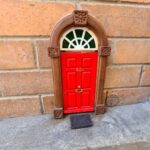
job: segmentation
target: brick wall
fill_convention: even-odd
[[[150,4],[150,0],[122,0],[80,1],[55,1],[47,0],[43,1],[35,0],[26,0],[22,1],[16,0],[0,0],[0,117],[11,117],[23,115],[31,115],[52,112],[53,106],[53,91],[52,74],[50,58],[47,55],[47,48],[49,44],[49,36],[51,33],[53,27],[60,18],[76,9],[86,9],[101,22],[104,27],[109,38],[112,49],[112,54],[109,59],[108,63],[106,80],[105,85],[105,89],[109,91],[107,96],[114,94],[118,95],[119,99],[119,105],[135,103],[146,100],[146,98],[150,93]]]

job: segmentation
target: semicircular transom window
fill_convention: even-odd
[[[72,28],[66,31],[62,36],[60,42],[60,50],[67,50],[65,51],[70,50],[97,50],[98,48],[98,44],[96,36],[92,31],[87,28],[83,27],[82,28],[74,27],[76,28]]]

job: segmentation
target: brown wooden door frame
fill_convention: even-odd
[[[74,10],[73,13],[65,17],[58,22],[53,30],[51,35],[50,38],[50,46],[48,49],[49,56],[52,58],[52,70],[53,74],[54,94],[54,117],[57,118],[63,118],[63,102],[62,89],[61,72],[60,51],[60,38],[63,33],[69,28],[74,27],[85,27],[89,28],[94,32],[97,37],[98,41],[98,50],[97,50],[99,54],[97,67],[97,71],[95,95],[95,111],[97,115],[100,114],[104,113],[106,109],[105,104],[104,86],[105,76],[107,58],[110,54],[110,52],[111,48],[108,46],[108,42],[107,37],[103,28],[97,20],[93,17],[88,14],[88,11],[80,10]]]

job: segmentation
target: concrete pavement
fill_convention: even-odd
[[[121,106],[109,108],[106,114],[100,116],[96,116],[92,113],[92,119],[94,123],[94,127],[72,130],[70,126],[69,116],[66,116],[65,119],[60,120],[56,120],[50,115],[33,116],[27,117],[23,117],[3,119],[0,120],[0,150],[92,150],[90,149],[97,150],[150,150],[150,102],[141,103],[132,105]]]

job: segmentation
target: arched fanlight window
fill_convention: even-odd
[[[66,31],[62,36],[60,42],[60,50],[67,50],[65,51],[70,50],[97,50],[98,48],[98,44],[96,36],[90,29],[84,27],[78,28],[80,27],[75,27],[73,28],[72,28]]]

